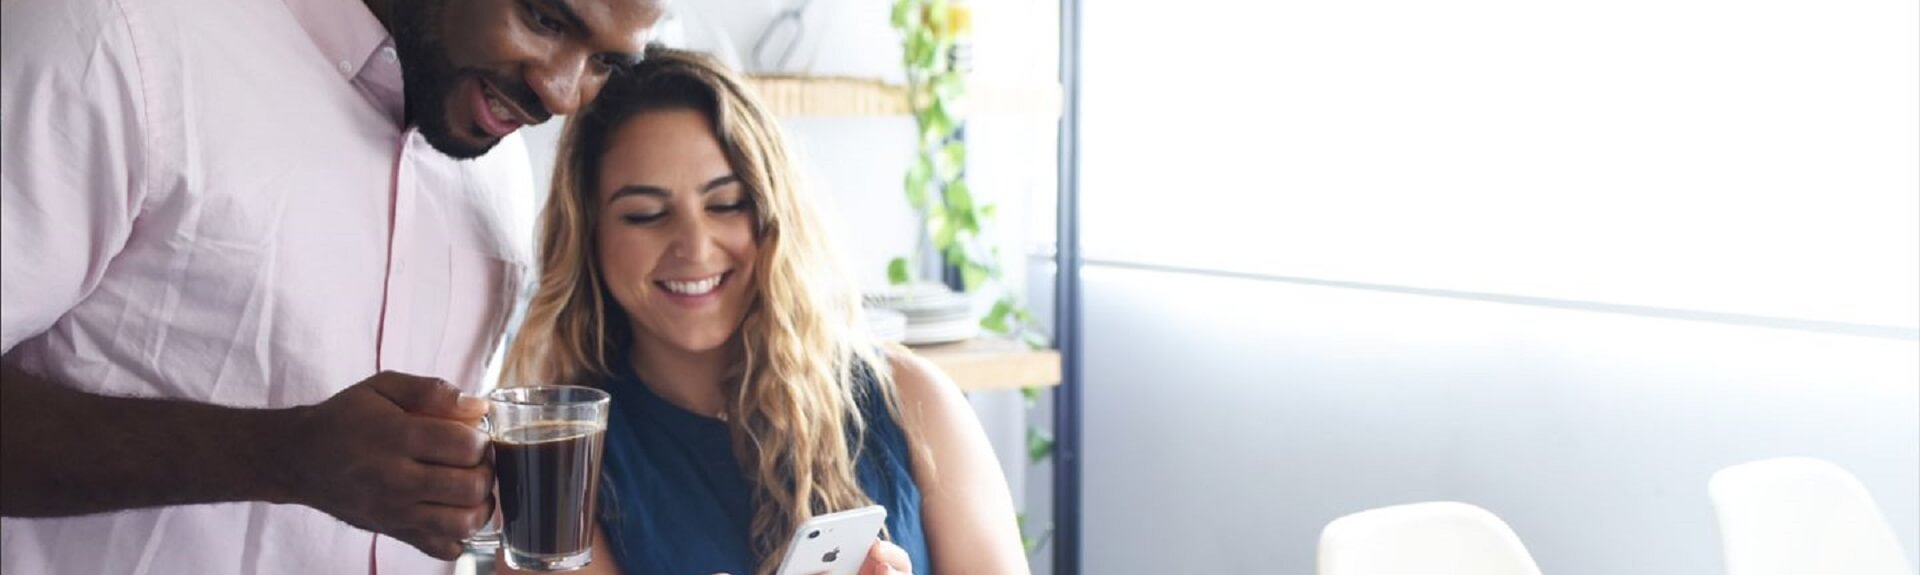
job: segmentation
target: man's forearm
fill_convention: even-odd
[[[242,409],[180,401],[111,397],[87,394],[7,366],[0,366],[0,515],[15,517],[67,516],[155,506],[250,500],[293,503],[283,458],[289,455],[276,448],[296,412],[289,410]]]

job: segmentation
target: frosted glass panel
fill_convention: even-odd
[[[1183,274],[1095,267],[1084,269],[1084,478],[1085,573],[1312,573],[1318,533],[1331,519],[1373,507],[1427,500],[1467,500],[1498,513],[1518,531],[1544,572],[1559,575],[1712,574],[1723,572],[1706,484],[1713,471],[1744,460],[1802,454],[1839,462],[1866,483],[1911,558],[1920,534],[1920,341],[1849,336]]]

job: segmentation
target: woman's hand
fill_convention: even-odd
[[[885,541],[877,541],[871,548],[858,573],[860,575],[912,575],[911,559],[904,549],[893,543]],[[717,573],[713,575],[729,575],[724,573]]]
[[[885,541],[877,541],[871,548],[858,573],[860,575],[912,575],[911,559],[904,549],[893,543]],[[717,573],[713,575],[729,575],[724,573]]]
[[[911,559],[905,550],[892,542],[884,541],[879,541],[871,547],[868,555],[858,575],[910,575],[912,571]]]

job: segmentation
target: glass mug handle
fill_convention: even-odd
[[[501,543],[499,499],[495,493],[493,509],[486,522],[476,531],[463,541],[467,554],[481,554],[491,557],[499,548]],[[491,457],[491,428],[490,414],[482,417],[479,423],[479,430],[489,435],[488,457]]]

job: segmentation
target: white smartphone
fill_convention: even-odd
[[[798,527],[777,572],[778,575],[852,575],[858,572],[885,525],[886,511],[882,506],[875,505],[810,518]]]

